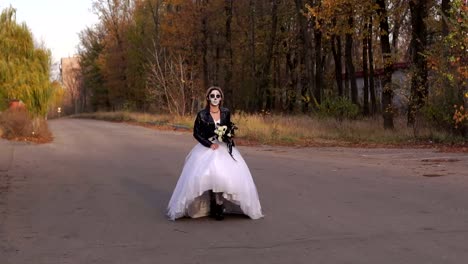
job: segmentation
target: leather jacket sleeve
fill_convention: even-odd
[[[229,110],[225,111],[227,112],[226,115],[226,125],[231,126],[233,125],[231,121],[231,115]],[[236,146],[234,140],[231,140],[233,148],[234,147]]]
[[[198,142],[204,146],[209,148],[213,143],[207,139],[205,135],[204,134],[204,126],[203,121],[201,115],[201,113],[198,113],[195,121],[194,126],[193,135]]]
[[[227,110],[226,113],[226,125],[230,126],[231,124],[231,118],[230,111]]]

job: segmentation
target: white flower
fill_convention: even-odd
[[[216,135],[221,136],[224,134],[221,128],[219,126],[214,132]]]
[[[217,135],[221,137],[225,134],[227,130],[227,126],[220,126],[213,132]]]

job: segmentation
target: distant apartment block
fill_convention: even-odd
[[[65,90],[64,107],[64,112],[67,114],[71,114],[76,113],[80,111],[81,105],[81,96],[80,89],[81,84],[80,65],[78,56],[71,57],[61,58],[60,65],[60,80],[62,85]]]
[[[79,59],[79,57],[75,56],[73,57],[61,58],[60,67],[60,80],[62,84],[65,88],[70,88],[68,87],[74,83],[69,83],[75,81],[76,81],[77,78],[80,70]]]

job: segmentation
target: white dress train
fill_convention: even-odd
[[[233,159],[228,152],[227,145],[223,142],[215,142],[220,145],[217,150],[213,150],[198,143],[186,157],[183,169],[168,205],[168,217],[172,220],[186,216],[194,218],[201,217],[209,215],[210,207],[210,196],[208,191],[219,192],[223,193],[224,206],[227,214],[232,213],[239,213],[247,215],[252,219],[257,219],[263,217],[258,195],[257,190],[248,167],[238,150],[234,146],[232,150]]]

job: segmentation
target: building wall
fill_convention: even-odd
[[[409,90],[406,86],[409,80],[407,75],[408,71],[404,69],[398,69],[394,71],[392,76],[393,92],[394,90],[393,104],[396,109],[400,112],[406,111],[408,103]],[[382,74],[374,77],[376,97],[377,104],[380,105],[381,103],[382,91],[382,87],[381,82]],[[363,105],[364,81],[364,77],[356,77],[357,86],[358,90],[358,96],[360,105]],[[343,85],[346,85],[345,81],[343,81]],[[370,99],[370,93],[369,96]]]
[[[80,112],[80,88],[81,84],[80,71],[79,57],[75,56],[73,57],[61,58],[60,71],[60,80],[63,87],[65,89],[64,102],[62,109],[65,114],[74,114]]]

